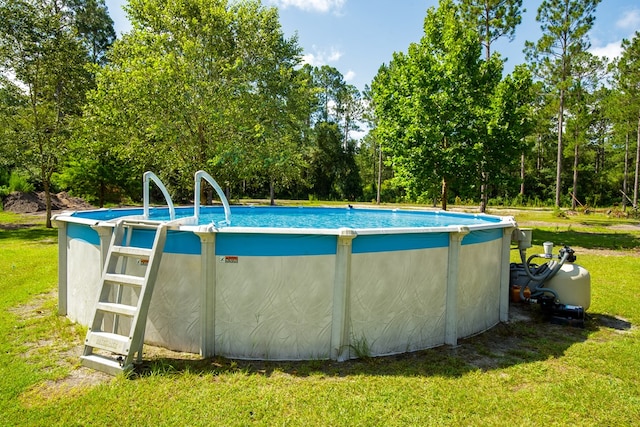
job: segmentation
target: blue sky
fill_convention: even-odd
[[[277,6],[280,12],[280,22],[286,36],[298,35],[299,43],[303,49],[305,62],[318,66],[326,64],[337,68],[349,83],[361,90],[372,81],[381,64],[390,62],[394,51],[406,51],[410,43],[419,41],[422,35],[423,22],[428,7],[437,6],[438,0],[263,0],[263,4]],[[592,53],[612,58],[620,54],[620,43],[623,38],[631,38],[635,31],[640,31],[640,2],[636,0],[602,0],[596,11],[596,22],[590,33]],[[535,20],[537,10],[542,0],[524,0],[523,5],[526,11],[523,15],[523,21],[516,31],[516,37],[513,42],[501,41],[493,48],[508,59],[505,71],[510,72],[514,65],[524,62],[523,50],[525,41],[537,41],[541,35],[539,24]],[[128,0],[105,0],[118,34],[128,31],[130,27],[126,16],[121,7]]]

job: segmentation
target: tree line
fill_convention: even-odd
[[[544,34],[540,40],[526,43],[527,62],[504,76],[505,61],[493,47],[497,38],[513,39],[523,12],[521,0],[442,0],[425,14],[423,39],[394,54],[363,92],[348,83],[337,69],[327,66],[315,67],[301,63],[302,53],[296,37],[284,37],[276,8],[263,6],[260,1],[196,0],[129,0],[126,9],[133,29],[117,39],[104,0],[0,0],[0,192],[6,192],[23,180],[48,193],[65,189],[98,205],[139,200],[142,172],[155,170],[179,202],[190,202],[193,173],[200,168],[209,171],[231,197],[285,198],[387,202],[410,201],[433,204],[478,203],[482,212],[493,202],[566,206],[637,205],[640,107],[640,36],[623,42],[623,55],[610,62],[589,53],[588,35],[599,0],[543,0],[536,15]]]

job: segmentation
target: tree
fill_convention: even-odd
[[[104,0],[68,0],[70,8],[73,10],[76,30],[89,54],[92,63],[103,65],[106,61],[106,53],[116,39],[116,35],[113,27],[114,23],[108,13]]]
[[[396,177],[407,189],[410,197],[432,197],[431,193],[439,184],[442,208],[446,209],[450,185],[456,179],[470,186],[478,181],[475,172],[482,163],[497,161],[491,147],[501,133],[505,135],[509,124],[503,121],[507,111],[500,106],[508,104],[506,91],[496,91],[501,78],[502,62],[497,56],[492,56],[488,62],[480,58],[480,41],[474,29],[464,25],[457,9],[451,1],[442,1],[438,9],[428,9],[424,27],[425,33],[419,44],[411,44],[407,54],[397,52],[389,65],[381,67],[372,85],[373,98],[377,119],[377,132],[394,165]],[[498,153],[498,158],[505,159],[509,153]]]
[[[626,142],[627,154],[625,160],[625,168],[627,167],[628,149],[628,144],[629,134],[635,130],[637,139],[636,144],[635,167],[633,191],[633,206],[636,210],[638,206],[639,176],[640,174],[640,32],[636,32],[632,40],[624,39],[622,43],[623,52],[620,58],[616,61],[615,65],[614,80],[617,91],[617,96],[622,115],[621,119],[629,125],[635,122],[635,126],[627,126],[625,131],[627,143]],[[623,206],[625,206],[628,195],[623,195]],[[626,172],[623,192],[627,193],[626,182]]]
[[[513,73],[503,78],[487,96],[490,102],[486,110],[485,123],[482,137],[481,154],[481,182],[497,186],[501,183],[510,181],[512,174],[520,169],[521,155],[526,144],[525,139],[533,130],[534,125],[532,104],[534,99],[535,91],[530,71],[526,66],[520,65],[515,67]],[[482,194],[487,195],[486,189]]]
[[[310,161],[312,190],[316,197],[323,199],[327,199],[340,197],[336,184],[337,184],[341,169],[340,161],[343,157],[342,140],[338,126],[334,123],[320,122],[315,127],[315,144]]]
[[[460,6],[465,21],[476,27],[479,36],[482,44],[485,50],[485,58],[488,60],[491,56],[491,47],[492,43],[500,38],[505,36],[512,42],[515,36],[515,29],[521,22],[521,13],[527,11],[522,8],[522,0],[459,0]]]
[[[485,60],[489,61],[491,57],[491,47],[492,43],[502,37],[507,37],[510,41],[514,40],[516,27],[521,23],[522,4],[522,0],[460,0],[460,8],[465,21],[471,26],[476,28],[480,40],[485,50]],[[481,186],[481,194],[480,211],[485,213],[488,200],[488,186],[490,178],[485,165],[488,165],[488,159],[484,159],[480,166],[482,179]]]
[[[350,138],[350,132],[359,129],[358,124],[363,116],[363,103],[360,92],[352,85],[346,83],[341,73],[335,68],[325,65],[321,67],[307,67],[314,89],[315,98],[310,122],[313,126],[312,146],[309,158],[309,187],[316,197],[353,200],[360,197],[362,192],[360,176],[355,158],[356,152],[355,142]]]
[[[345,151],[349,150],[350,138],[350,132],[360,130],[358,125],[363,115],[364,110],[363,105],[363,101],[360,93],[355,86],[345,84],[339,91],[337,95],[336,114],[338,121],[342,126],[343,134],[343,148]]]
[[[319,67],[314,67],[312,71],[314,82],[318,89],[318,102],[317,117],[316,121],[330,122],[331,121],[337,121],[336,107],[340,94],[345,91],[345,83],[343,75],[336,69],[327,65]]]
[[[19,159],[21,148],[15,137],[15,133],[19,131],[18,116],[18,112],[25,110],[28,106],[28,99],[21,88],[16,85],[12,80],[1,74],[0,75],[0,170],[4,170],[7,172],[21,162]]]
[[[578,177],[580,166],[581,148],[589,147],[587,143],[591,138],[592,128],[598,116],[593,114],[596,107],[593,95],[597,90],[605,70],[604,61],[588,52],[584,52],[574,59],[574,77],[571,85],[567,91],[567,106],[572,115],[566,119],[566,132],[568,141],[567,148],[573,148],[573,173],[571,197],[571,207],[575,211],[578,201]]]
[[[109,134],[97,134],[97,139],[109,137],[112,143],[121,147],[122,156],[137,159],[138,168],[158,170],[162,179],[172,184],[181,199],[189,196],[192,174],[199,169],[208,169],[225,186],[266,175],[272,181],[294,179],[301,166],[299,152],[303,133],[300,129],[305,101],[292,99],[305,93],[296,87],[300,84],[295,69],[300,60],[300,51],[295,38],[285,39],[280,28],[277,9],[263,7],[259,1],[230,2],[226,0],[179,0],[168,4],[161,0],[131,0],[126,9],[132,24],[132,31],[115,44],[109,56],[110,62],[99,72],[97,89],[92,95],[89,113],[97,117],[90,118],[110,130]]]
[[[593,12],[601,0],[544,0],[538,10],[536,20],[540,22],[543,35],[535,44],[531,42],[526,43],[526,52],[528,60],[532,63],[538,76],[556,91],[558,100],[556,180],[555,189],[555,204],[558,208],[561,204],[562,184],[563,136],[564,129],[565,97],[573,76],[573,62],[576,57],[586,51],[590,46],[587,34],[594,22]]]
[[[363,93],[363,112],[362,119],[366,124],[370,130],[359,142],[357,161],[361,176],[361,181],[363,184],[363,200],[374,200],[379,205],[382,200],[382,186],[385,181],[392,178],[391,168],[384,166],[381,139],[377,125],[377,118],[375,114],[375,103],[370,86],[365,86]]]
[[[0,67],[14,75],[20,87],[24,89],[29,104],[13,111],[11,137],[19,144],[22,163],[34,170],[42,185],[46,198],[46,225],[51,228],[51,181],[53,174],[57,171],[66,152],[70,135],[84,103],[86,90],[91,84],[91,76],[87,70],[88,54],[76,29],[73,12],[63,0],[0,0]]]

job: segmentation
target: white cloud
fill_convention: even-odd
[[[312,53],[308,53],[302,56],[302,62],[314,66],[319,66],[326,65],[331,62],[336,62],[342,57],[343,53],[333,48],[329,51],[320,51],[314,45],[312,48],[314,52]]]
[[[332,11],[337,13],[341,10],[346,1],[347,0],[269,0],[270,3],[275,5],[284,9],[290,7],[300,8],[301,10],[325,13]]]
[[[334,48],[332,48],[327,57],[327,62],[333,62],[337,61],[342,57],[343,53],[339,51]]]
[[[621,42],[623,41],[619,40],[614,42],[609,43],[605,46],[595,47],[590,47],[589,52],[596,56],[605,57],[612,61],[615,58],[620,56],[622,52]]]
[[[355,78],[356,74],[353,70],[348,70],[346,74],[344,76],[344,80],[347,82],[351,81]]]
[[[616,23],[616,27],[623,29],[630,30],[636,30],[640,25],[640,9],[635,9],[637,10],[632,10],[625,13],[625,15],[620,18]]]

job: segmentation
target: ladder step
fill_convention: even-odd
[[[97,332],[89,331],[85,340],[85,345],[88,346],[105,350],[115,353],[124,355],[128,354],[130,347],[130,337],[102,331]]]
[[[159,226],[160,222],[152,223],[154,222],[124,222],[122,226],[126,228],[139,229],[148,229],[157,230]]]
[[[122,284],[132,286],[142,287],[145,283],[145,278],[143,277],[122,274],[110,273],[106,273],[104,281],[118,284]]]
[[[91,354],[89,355],[81,356],[81,362],[83,366],[93,369],[98,370],[111,375],[116,375],[122,372],[129,371],[132,367],[132,363],[128,366],[121,366],[120,361],[114,358],[109,357],[96,354]]]
[[[137,307],[129,305],[107,302],[99,302],[97,305],[97,310],[105,312],[128,316],[133,318],[137,312]]]
[[[116,254],[120,255],[136,257],[150,257],[153,250],[144,248],[128,246],[112,246],[112,254]]]

